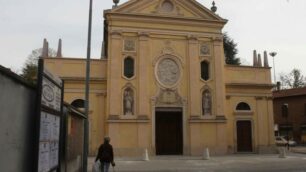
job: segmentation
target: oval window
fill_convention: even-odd
[[[162,5],[161,8],[163,12],[169,12],[173,11],[174,7],[172,3],[170,2],[172,1],[166,0],[165,0]]]

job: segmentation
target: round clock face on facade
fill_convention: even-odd
[[[160,60],[156,69],[157,70],[156,73],[157,80],[163,85],[167,87],[173,87],[178,81],[180,77],[180,69],[178,65],[175,60],[173,60],[170,58],[162,58],[164,59]]]

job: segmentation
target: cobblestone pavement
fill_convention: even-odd
[[[202,160],[201,157],[172,156],[162,156],[150,157],[150,161],[143,161],[135,159],[126,159],[122,158],[116,159],[116,166],[114,170],[117,172],[275,172],[306,172],[306,154],[301,154],[291,153],[285,158],[279,158],[278,155],[240,154],[224,156],[219,156],[213,157],[209,160]],[[94,158],[89,158],[89,166],[91,169],[94,159]],[[110,171],[111,172],[113,171],[112,167]]]

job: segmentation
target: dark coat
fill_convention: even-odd
[[[98,160],[100,160],[100,162],[105,162],[109,163],[114,162],[113,157],[113,150],[112,146],[108,143],[103,143],[105,144],[102,144],[99,148],[98,154],[96,158],[96,162]]]

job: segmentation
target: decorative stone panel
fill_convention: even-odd
[[[160,89],[159,93],[155,100],[156,106],[183,106],[184,102],[180,95],[179,94],[177,90],[165,89]]]
[[[169,88],[174,87],[178,82],[180,78],[181,74],[181,70],[179,64],[173,59],[172,55],[164,55],[157,63],[157,65],[155,69],[156,78],[159,83],[164,87]]]
[[[211,54],[211,46],[207,43],[202,43],[200,46],[200,56],[210,56]]]
[[[124,42],[124,51],[129,52],[136,52],[136,41],[133,39],[125,39]]]

